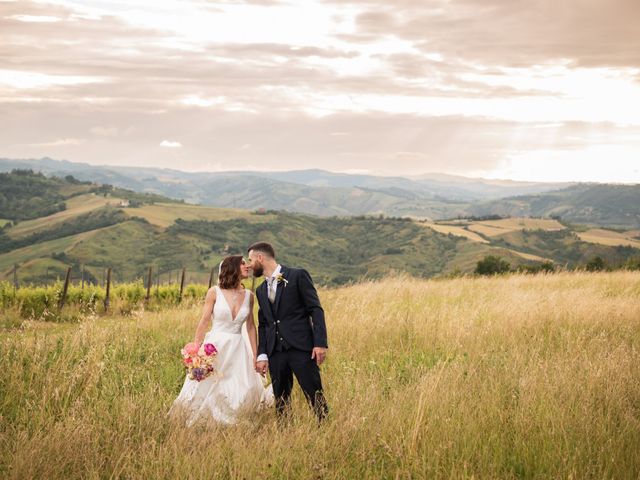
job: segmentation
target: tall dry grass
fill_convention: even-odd
[[[637,478],[640,473],[640,273],[620,272],[603,274],[573,274],[423,281],[403,277],[320,292],[328,317],[330,356],[322,371],[332,418],[318,429],[296,389],[294,424],[278,430],[272,410],[257,414],[236,427],[204,426],[188,429],[164,416],[184,381],[177,351],[193,334],[200,308],[145,313],[137,317],[97,319],[74,325],[31,323],[21,330],[2,331],[0,366],[0,477],[9,478],[377,478]]]

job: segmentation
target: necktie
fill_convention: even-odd
[[[274,279],[275,278],[271,277],[267,279],[268,289],[268,297],[271,303],[275,303],[275,290]]]

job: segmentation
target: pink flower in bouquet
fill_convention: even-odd
[[[213,374],[220,374],[215,367],[217,350],[214,344],[208,343],[201,345],[195,342],[192,342],[185,345],[181,350],[183,358],[183,364],[187,371],[188,377],[193,380],[201,381]]]
[[[185,352],[189,355],[196,355],[199,349],[199,345],[198,344],[194,342],[189,342],[191,343],[186,344],[184,348]]]

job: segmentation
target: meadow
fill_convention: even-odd
[[[319,291],[327,314],[330,348],[322,373],[331,412],[328,422],[317,427],[296,386],[293,424],[278,429],[273,411],[259,412],[233,428],[204,424],[188,429],[166,415],[184,380],[178,349],[192,338],[201,307],[198,303],[149,311],[140,308],[127,315],[88,315],[77,324],[24,320],[6,327],[0,333],[0,478],[245,478],[249,479],[440,478],[597,478],[636,479],[640,474],[640,273],[620,271],[609,273],[576,273],[439,280],[419,280],[406,276]]]

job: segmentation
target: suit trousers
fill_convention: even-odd
[[[269,358],[269,367],[276,404],[276,412],[280,418],[289,414],[291,393],[293,385],[294,374],[303,392],[319,421],[323,420],[329,411],[323,392],[320,371],[315,359],[311,359],[311,352],[299,350],[294,348],[275,350]]]

